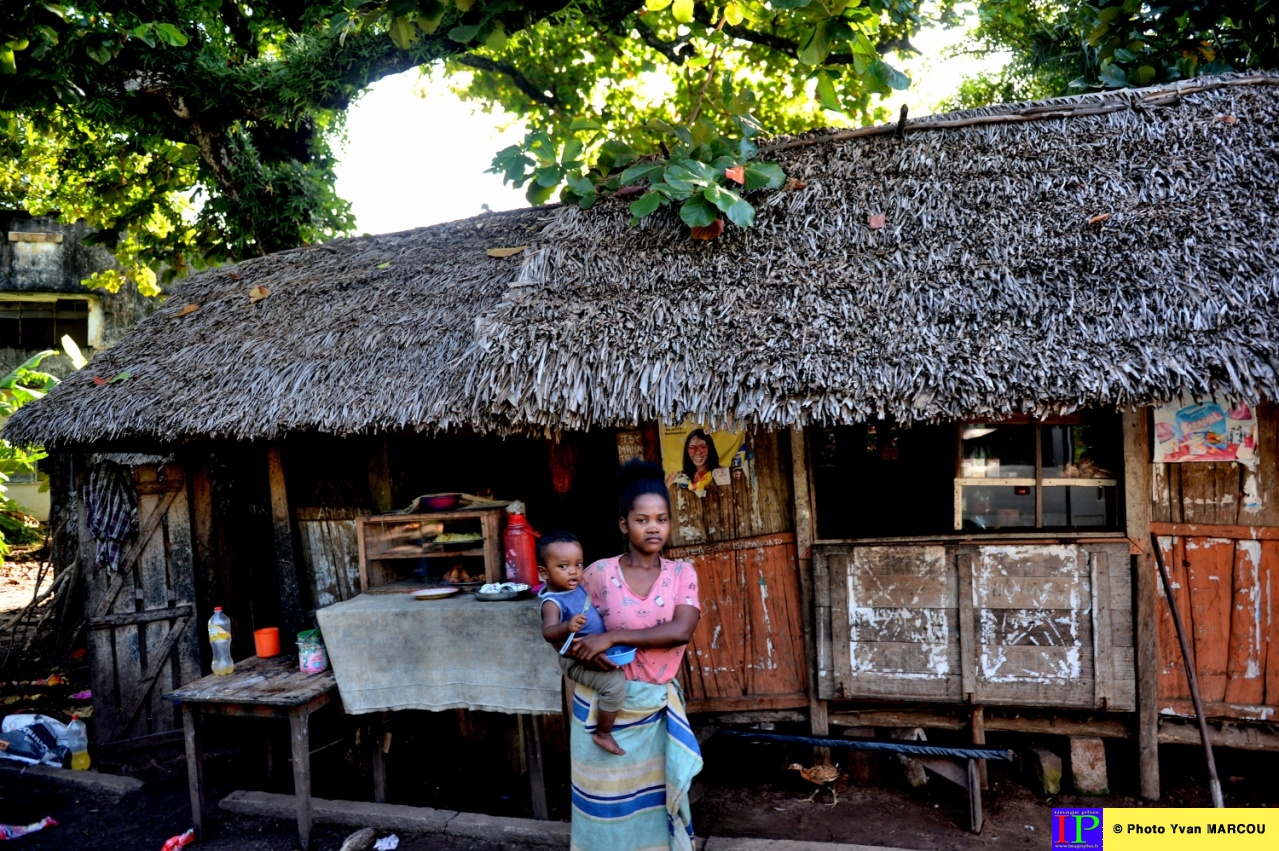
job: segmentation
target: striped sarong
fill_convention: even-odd
[[[595,731],[595,691],[577,683],[573,694],[570,739],[572,801],[572,851],[691,851],[693,832],[687,794],[694,776],[701,770],[702,762],[699,746],[686,717],[682,692],[675,681],[662,685],[630,681],[626,701],[614,725],[613,735],[627,755],[615,757],[595,744],[589,736]]]

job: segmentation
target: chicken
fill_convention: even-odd
[[[814,784],[818,787],[807,800],[812,801],[823,787],[829,787],[832,793],[833,801],[829,806],[833,807],[838,804],[838,798],[833,784],[840,778],[841,773],[838,767],[830,765],[816,765],[808,768],[796,763],[789,766],[789,770],[798,771],[805,780]]]

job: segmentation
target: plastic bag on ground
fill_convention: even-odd
[[[39,722],[53,732],[58,742],[62,743],[65,739],[67,728],[66,724],[51,717],[39,714],[14,714],[5,717],[0,723],[0,733],[8,733]]]
[[[0,758],[31,764],[44,764],[61,768],[70,753],[65,743],[67,726],[56,720],[47,716],[31,714],[19,714],[5,717],[0,724]]]
[[[42,830],[46,827],[55,827],[59,824],[51,817],[46,817],[40,821],[26,825],[10,825],[0,824],[0,841],[13,839]]]

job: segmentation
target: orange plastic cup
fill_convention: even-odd
[[[254,631],[256,655],[261,658],[273,657],[279,654],[280,650],[278,627],[271,627]]]

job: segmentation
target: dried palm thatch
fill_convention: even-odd
[[[344,434],[404,429],[573,430],[682,417],[783,426],[892,417],[902,422],[1144,404],[1213,388],[1251,400],[1279,394],[1279,74],[1200,81],[1172,90],[1115,93],[985,109],[921,120],[898,138],[891,127],[782,140],[774,149],[785,171],[805,186],[760,197],[756,229],[731,229],[713,243],[691,242],[671,209],[631,227],[621,198],[582,210],[526,211],[290,251],[191,278],[163,309],[45,399],[15,414],[5,436],[59,446],[136,440],[174,442],[210,437],[269,438],[300,430]],[[528,244],[526,252],[491,259],[484,249]],[[102,387],[91,379],[128,369],[132,379]],[[271,294],[254,306],[246,293],[258,284]],[[200,309],[178,318],[186,302]]]

